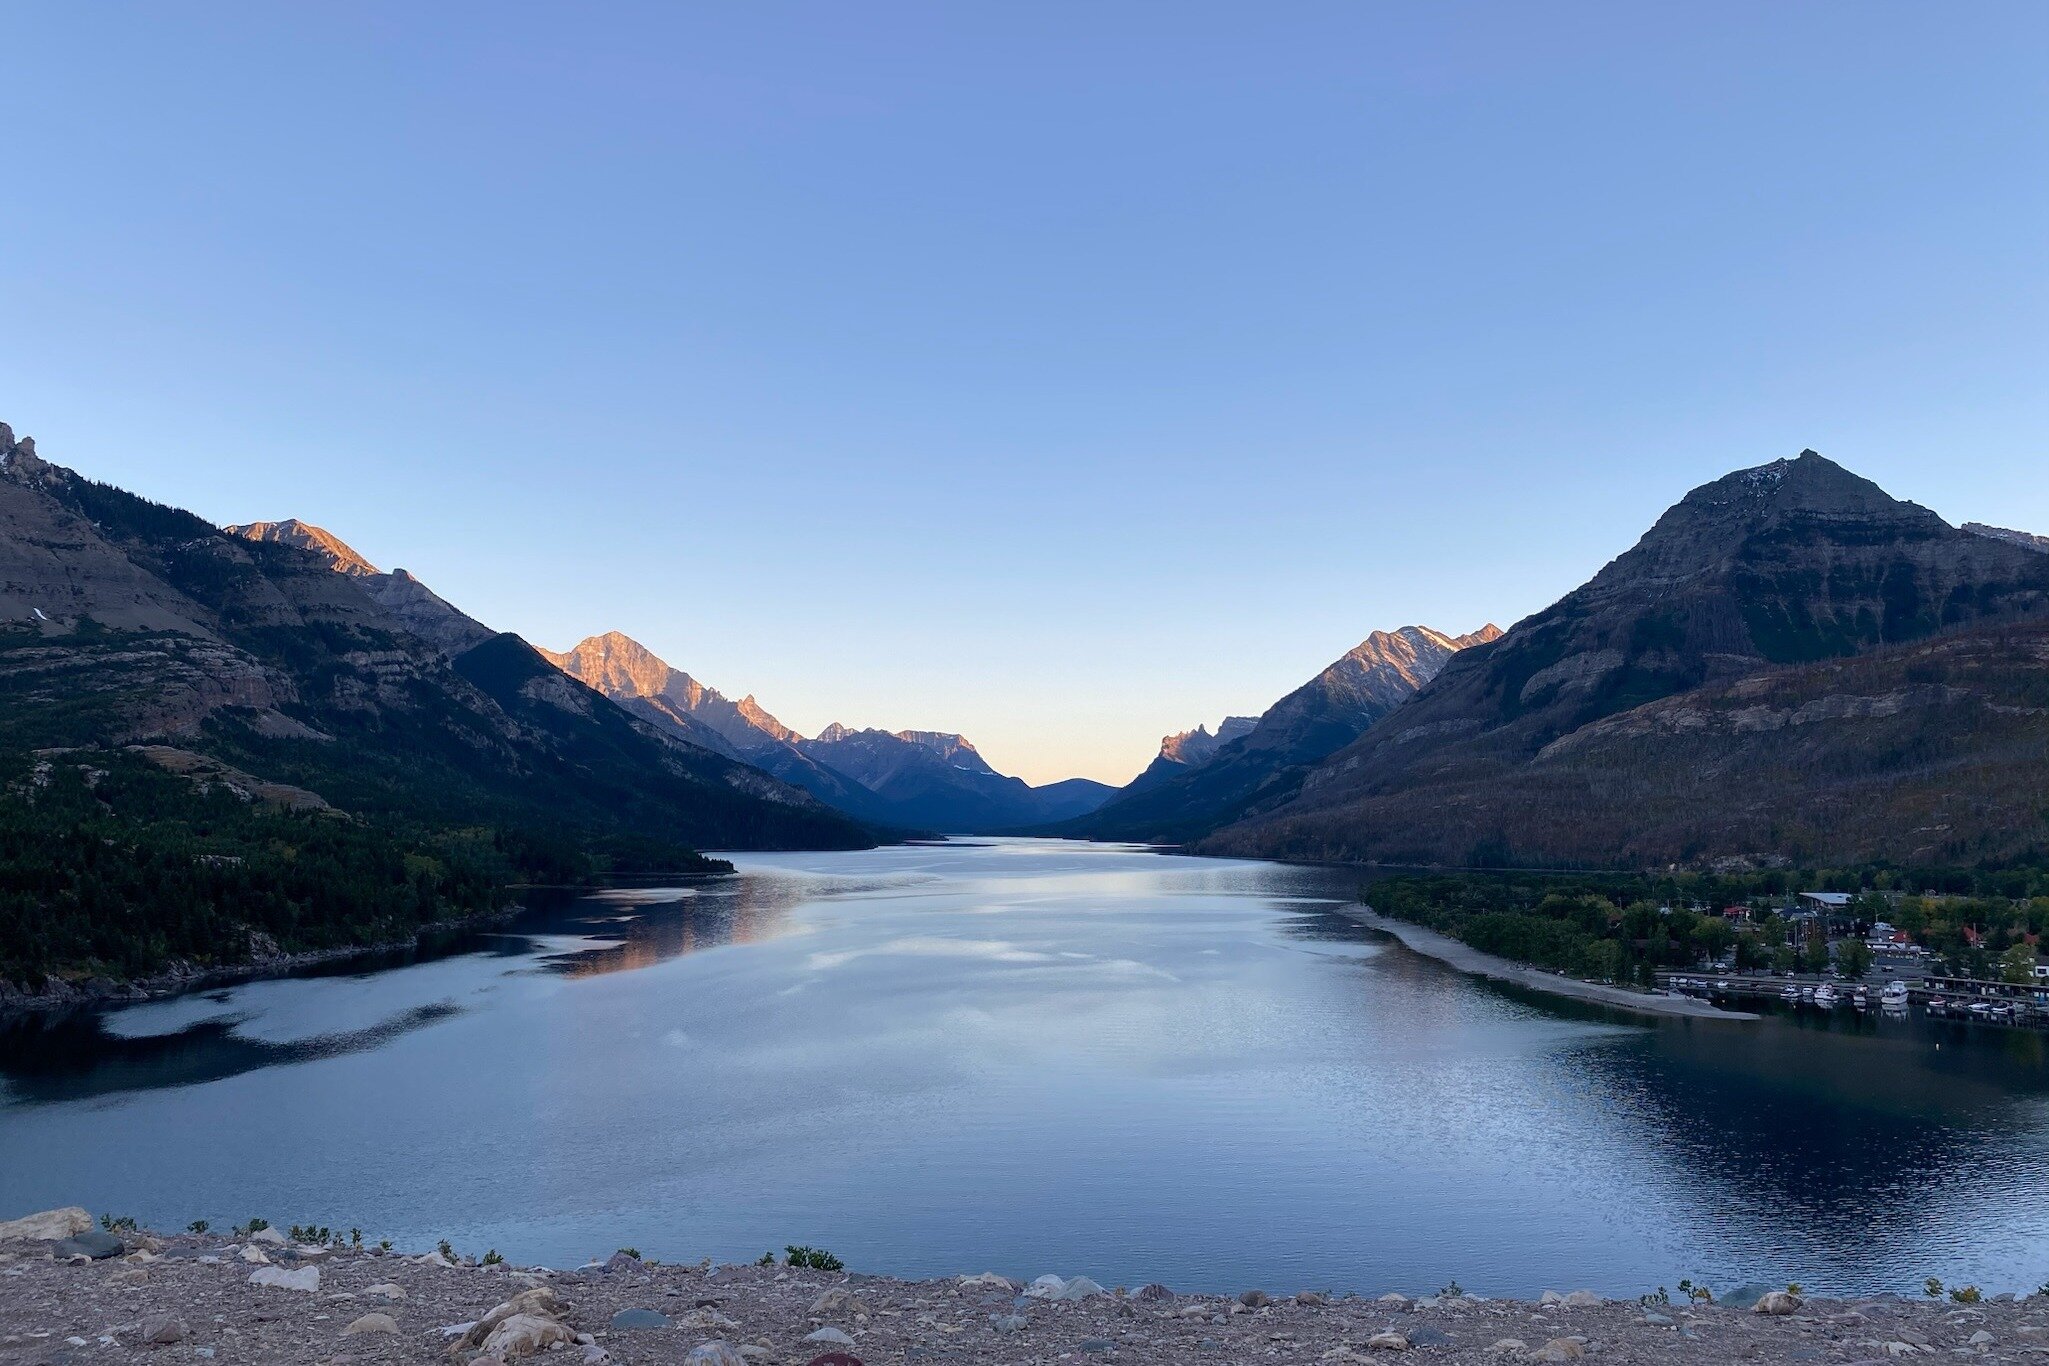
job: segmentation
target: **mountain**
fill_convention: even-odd
[[[1222,746],[1247,734],[1257,725],[1258,717],[1230,716],[1224,719],[1214,735],[1201,723],[1194,729],[1163,737],[1158,755],[1138,777],[1118,791],[1123,794],[1145,790],[1206,765],[1214,759]]]
[[[584,639],[566,653],[540,652],[554,666],[635,713],[695,743],[743,761],[800,788],[838,810],[884,825],[899,823],[899,814],[868,788],[818,762],[801,748],[803,737],[760,707],[751,695],[736,703],[669,664],[631,638],[616,631]]]
[[[663,660],[627,635],[612,632],[586,639],[564,654],[542,653],[560,669],[649,720],[718,748],[810,793],[824,803],[870,823],[895,830],[984,833],[1041,825],[1077,816],[1097,806],[1114,789],[1091,780],[1073,779],[1037,788],[993,770],[963,736],[944,732],[855,730],[834,722],[812,740],[781,722],[749,696],[735,702]]]
[[[1061,833],[1104,839],[1182,842],[1200,837],[1251,812],[1283,801],[1291,796],[1311,766],[1359,736],[1428,683],[1458,651],[1496,639],[1501,632],[1491,624],[1470,635],[1451,637],[1427,627],[1407,626],[1393,632],[1377,631],[1235,734],[1195,747],[1196,762],[1181,763],[1179,772],[1161,772],[1169,747],[1185,737],[1169,737],[1159,758],[1138,779],[1092,813],[1062,828]]]
[[[1410,863],[1614,863],[1776,857],[1782,844],[1821,859],[2034,847],[2044,835],[2040,813],[2008,829],[1978,778],[2017,771],[2001,750],[2016,728],[2040,727],[2042,675],[2028,670],[2034,632],[2049,609],[2049,555],[1957,528],[1811,452],[1720,478],[1687,494],[1632,547],[1583,585],[1486,646],[1461,652],[1414,698],[1313,770],[1292,799],[1215,834],[1202,847],[1213,851]],[[1863,822],[1820,809],[1844,792],[1867,804]]]
[[[965,738],[948,732],[855,730],[833,722],[814,739],[798,743],[803,752],[833,770],[848,775],[885,800],[899,822],[949,833],[987,833],[1038,826],[1067,819],[1094,808],[1115,789],[1092,780],[1074,779],[1035,788],[1020,779],[995,772]]]
[[[435,646],[445,656],[452,659],[498,634],[452,606],[401,568],[385,574],[332,533],[294,518],[276,522],[258,522],[222,527],[224,531],[252,541],[288,545],[315,555],[333,571],[352,577],[359,587],[411,634]]]
[[[521,839],[586,848],[859,846],[873,842],[868,830],[748,766],[673,738],[555,670],[518,636],[492,633],[461,616],[424,635],[380,598],[401,595],[420,610],[440,601],[409,578],[382,575],[331,535],[291,522],[245,537],[41,460],[31,442],[0,426],[0,729],[0,747],[18,749],[164,742],[272,783],[301,788],[354,816],[437,829],[461,825],[522,832]]]
[[[1960,528],[1964,531],[2013,544],[2043,553],[2049,553],[2049,536],[2042,535],[1974,522],[1964,522]]]

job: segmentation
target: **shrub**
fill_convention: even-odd
[[[805,1246],[790,1245],[786,1247],[786,1264],[790,1267],[834,1272],[844,1270],[844,1263],[830,1252]]]

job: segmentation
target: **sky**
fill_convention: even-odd
[[[829,722],[964,732],[998,768],[1032,779],[1129,779],[1168,732],[1264,708],[1378,627],[1508,625],[1585,580],[1695,484],[1811,447],[1952,519],[2049,528],[2049,5],[1994,3],[1017,3],[113,3],[0,6],[8,110],[0,126],[0,415],[56,462],[223,522],[296,516],[326,526],[382,567],[403,566],[482,621],[552,648],[617,628],[704,681],[812,734]]]

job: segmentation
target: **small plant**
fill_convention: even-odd
[[[378,1249],[382,1252],[389,1253],[392,1249],[392,1242],[388,1239],[379,1240]]]
[[[1789,1282],[1786,1289],[1788,1294],[1798,1297],[1804,1294],[1804,1288],[1800,1283],[1794,1282]]]
[[[775,1264],[775,1256],[773,1252],[765,1252],[756,1264],[759,1267],[773,1267]]]
[[[329,1244],[332,1232],[325,1226],[303,1225],[295,1225],[290,1226],[289,1235],[294,1242],[317,1246]]]
[[[1669,1306],[1671,1302],[1669,1294],[1665,1287],[1661,1286],[1653,1293],[1643,1295],[1638,1298],[1641,1305],[1648,1306],[1654,1305],[1663,1306]]]
[[[203,1235],[208,1232],[211,1223],[203,1218],[189,1222],[188,1231],[195,1235]]]
[[[449,1262],[455,1262],[457,1257],[450,1241],[444,1238],[438,1241],[437,1249],[442,1257]]]
[[[1980,1303],[1982,1299],[1982,1294],[1976,1286],[1968,1285],[1954,1288],[1949,1291],[1949,1298],[1954,1302],[1964,1305],[1974,1305]]]
[[[363,1238],[361,1228],[352,1228],[349,1234],[350,1244],[352,1248],[360,1249],[363,1244]]]
[[[1440,1289],[1438,1293],[1439,1298],[1455,1299],[1462,1298],[1465,1292],[1458,1282],[1454,1279],[1446,1286]]]
[[[844,1263],[830,1252],[805,1246],[786,1246],[786,1264],[790,1267],[834,1272],[844,1270]]]
[[[489,1249],[481,1259],[480,1265],[485,1266],[501,1265],[504,1261],[503,1256],[494,1249]]]
[[[1931,1298],[1940,1298],[1944,1292],[1943,1283],[1937,1277],[1928,1277],[1924,1283],[1924,1294]]]
[[[114,1216],[109,1213],[103,1213],[100,1218],[100,1222],[103,1229],[110,1232],[131,1232],[139,1230],[137,1222],[133,1217],[125,1216]]]
[[[620,1254],[628,1256],[636,1260],[641,1260],[641,1254],[637,1247],[627,1247],[623,1246],[615,1250],[616,1254]]]
[[[1680,1279],[1676,1288],[1695,1304],[1714,1304],[1714,1295],[1710,1288],[1704,1285],[1697,1285],[1689,1279]]]
[[[245,1224],[238,1226],[234,1230],[235,1236],[239,1238],[247,1238],[258,1232],[267,1230],[270,1226],[267,1220],[259,1217],[252,1217]]]

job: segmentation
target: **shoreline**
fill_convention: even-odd
[[[1085,1275],[1048,1274],[1028,1284],[993,1272],[908,1278],[770,1264],[654,1263],[625,1248],[570,1270],[411,1254],[334,1239],[327,1246],[300,1244],[271,1229],[253,1235],[101,1233],[83,1208],[46,1211],[0,1229],[0,1363],[58,1366],[93,1348],[174,1349],[167,1356],[237,1362],[309,1361],[504,1366],[537,1359],[577,1366],[798,1366],[838,1351],[872,1362],[1126,1362],[1144,1366],[1265,1359],[1350,1366],[1413,1351],[1431,1360],[1568,1363],[1589,1355],[1616,1366],[1684,1359],[1712,1366],[1769,1360],[1856,1364],[1945,1351],[1995,1362],[2049,1349],[2043,1296],[1988,1295],[1953,1301],[1888,1294],[1809,1298],[1759,1285],[1730,1290],[1725,1303],[1669,1292],[1615,1299],[1584,1289],[1527,1300],[1487,1298],[1451,1288],[1416,1298],[1314,1289],[1181,1294],[1164,1285],[1106,1288]]]
[[[76,984],[52,977],[41,992],[29,992],[14,983],[0,979],[0,1025],[25,1017],[174,998],[185,994],[254,981],[288,977],[306,969],[414,950],[430,936],[465,933],[512,921],[528,909],[522,903],[495,911],[419,927],[410,937],[275,956],[243,964],[198,969],[180,963],[141,978],[121,980],[95,977]]]
[[[1730,1021],[1755,1021],[1763,1018],[1757,1013],[1727,1010],[1691,997],[1644,994],[1618,987],[1581,981],[1477,950],[1463,942],[1421,926],[1380,915],[1365,905],[1337,907],[1337,913],[1369,928],[1390,935],[1408,949],[1470,975],[1483,977],[1570,999],[1659,1017],[1708,1019]]]

